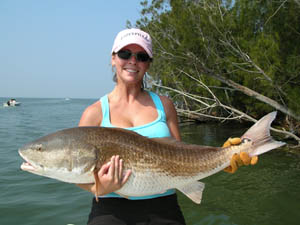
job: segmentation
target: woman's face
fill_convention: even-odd
[[[128,60],[119,58],[117,54],[113,54],[112,57],[111,61],[112,65],[116,70],[117,80],[128,84],[135,84],[139,85],[142,81],[144,75],[148,69],[150,64],[150,61],[144,62],[137,61],[136,56],[131,56]],[[132,53],[143,52],[147,53],[146,52],[143,48],[138,45],[134,44],[133,44],[126,46],[120,50],[128,50],[132,52]]]

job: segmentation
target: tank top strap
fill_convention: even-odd
[[[105,95],[104,96],[100,98],[101,105],[102,111],[102,119],[101,126],[108,127],[112,127],[111,123],[110,122],[110,115],[109,106],[108,97],[109,96]]]
[[[166,119],[166,117],[163,105],[159,96],[156,94],[150,91],[148,91],[148,92],[152,99],[154,103],[156,108],[160,118],[161,116],[164,121]]]

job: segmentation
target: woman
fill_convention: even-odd
[[[165,137],[171,136],[180,141],[180,137],[176,111],[172,102],[166,97],[157,95],[151,92],[146,91],[142,89],[143,78],[151,63],[152,59],[152,45],[150,35],[138,29],[127,29],[120,32],[115,39],[112,51],[111,63],[116,72],[115,77],[116,85],[112,92],[104,96],[85,110],[78,125],[81,126],[94,126],[117,127],[128,129],[150,138]],[[123,172],[122,167],[122,161],[118,156],[114,156],[109,164],[103,166],[98,173],[100,184],[98,188],[93,184],[78,185],[81,187],[93,193],[98,193],[99,197],[99,203],[94,198],[92,209],[90,215],[88,224],[185,224],[184,218],[178,205],[177,198],[174,190],[169,190],[164,193],[155,195],[126,199],[112,192],[120,189],[130,176],[130,171],[126,171],[125,176],[120,176]]]
[[[119,127],[134,131],[149,138],[170,137],[181,140],[179,131],[176,111],[172,102],[166,96],[159,96],[154,93],[143,90],[143,78],[150,66],[153,57],[152,52],[152,44],[149,34],[138,29],[127,29],[120,32],[115,39],[112,50],[111,63],[116,72],[115,77],[116,85],[112,92],[104,96],[85,110],[78,125],[81,126],[92,126]],[[177,197],[174,190],[168,190],[164,193],[149,196],[124,198],[114,193],[124,185],[130,176],[131,171],[123,171],[122,164],[123,163],[119,156],[113,156],[108,164],[102,166],[97,175],[100,184],[97,188],[95,184],[77,184],[82,188],[91,192],[99,197],[99,201],[93,200],[93,204],[88,223],[90,225],[95,224],[153,224],[157,225],[162,224],[185,224],[183,216],[177,201]],[[232,159],[231,166],[224,170],[233,173],[236,171],[237,167],[245,164],[254,163],[254,160],[246,154],[245,159],[236,154]],[[240,143],[240,138],[229,139],[225,142],[224,146]]]

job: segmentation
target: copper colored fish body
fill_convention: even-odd
[[[79,127],[62,130],[48,135],[26,145],[19,150],[19,154],[27,161],[20,168],[29,172],[71,183],[94,183],[93,172],[109,161],[113,155],[119,155],[124,161],[124,170],[130,169],[132,172],[129,179],[121,189],[116,192],[124,196],[141,196],[162,193],[171,188],[176,188],[185,194],[195,202],[200,203],[204,186],[199,180],[216,173],[229,166],[231,157],[234,153],[247,152],[251,156],[258,155],[270,150],[284,145],[283,142],[274,141],[271,137],[269,132],[270,126],[276,115],[276,111],[264,117],[254,125],[241,137],[242,141],[240,145],[226,148],[194,145],[167,139],[150,139],[133,132],[124,129],[116,128],[90,127]]]

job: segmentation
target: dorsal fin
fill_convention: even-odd
[[[176,145],[177,147],[181,147],[181,146],[186,148],[188,147],[190,149],[205,150],[203,149],[210,150],[218,150],[222,149],[220,147],[206,146],[199,145],[195,144],[188,143],[176,140],[175,138],[171,137],[166,137],[162,138],[151,138],[151,140],[152,140],[159,143],[163,144]]]
[[[151,140],[162,143],[166,143],[170,144],[170,143],[174,144],[175,142],[175,144],[179,143],[183,143],[179,141],[172,137],[164,137],[162,138],[151,138]]]
[[[197,147],[195,146],[200,147],[197,145],[191,144],[176,140],[175,138],[171,137],[166,137],[162,138],[152,138],[150,139],[156,142],[162,143],[163,144],[167,144],[179,146],[193,146]]]

